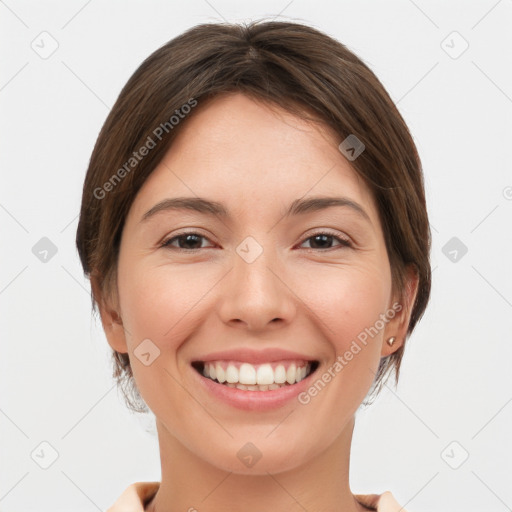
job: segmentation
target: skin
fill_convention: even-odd
[[[321,376],[361,333],[397,302],[400,295],[393,293],[390,266],[377,209],[369,190],[337,148],[341,138],[321,124],[309,123],[281,110],[237,93],[218,97],[200,106],[185,122],[172,147],[133,201],[123,232],[118,263],[118,285],[114,300],[100,302],[101,317],[110,346],[121,353],[129,353],[136,383],[144,400],[155,415],[161,454],[162,480],[158,493],[145,509],[153,511],[262,511],[364,511],[349,489],[349,457],[355,413],[370,388],[381,358],[391,354],[404,342],[411,308],[405,307],[306,405],[294,400],[272,411],[244,411],[220,402],[198,387],[190,360],[212,352],[239,347],[288,349],[309,355],[320,362],[316,375]],[[200,197],[221,202],[230,213],[228,219],[186,210],[162,211],[142,222],[142,216],[161,200],[177,196]],[[283,214],[293,200],[314,196],[344,196],[362,206],[369,220],[348,207],[335,207],[285,218]],[[149,339],[160,349],[160,355],[147,367],[132,353],[143,339]],[[253,263],[247,263],[235,250],[247,236],[253,237],[264,251]],[[251,469],[242,464],[236,454],[248,441],[254,444],[263,456]],[[417,278],[410,272],[402,305],[412,304],[417,290]],[[186,230],[205,236],[188,243],[174,239],[172,248],[159,246]],[[351,246],[342,245],[335,237],[321,243],[313,237],[320,232],[350,240]],[[398,338],[392,348],[385,341],[391,336]]]

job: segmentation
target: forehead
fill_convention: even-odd
[[[282,208],[298,198],[310,195],[344,196],[364,205],[371,217],[377,215],[370,192],[365,184],[338,149],[341,138],[325,125],[304,120],[276,106],[258,101],[239,93],[214,98],[196,108],[192,116],[184,123],[167,153],[140,190],[132,207],[138,218],[157,201],[170,197],[189,196],[214,198],[234,210],[234,214],[270,215],[275,208]]]

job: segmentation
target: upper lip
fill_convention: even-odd
[[[292,359],[296,360],[315,361],[315,359],[309,356],[295,352],[276,348],[270,348],[262,350],[256,350],[245,348],[238,349],[234,349],[216,352],[205,355],[194,359],[193,362],[203,362],[223,360],[241,361],[253,364],[258,364]]]

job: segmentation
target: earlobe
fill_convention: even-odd
[[[111,347],[118,352],[123,353],[128,353],[124,325],[121,317],[118,311],[118,307],[111,303],[111,299],[107,299],[102,292],[96,278],[91,277],[91,286],[93,291],[93,295],[96,302],[105,334],[108,342]]]
[[[385,343],[383,343],[381,353],[381,357],[385,357],[389,356],[398,350],[403,344],[404,338],[400,338],[397,336],[385,336]]]
[[[388,338],[386,341],[389,346],[392,347],[396,340],[396,337],[392,336],[393,337]]]
[[[113,349],[120,353],[128,353],[128,351],[124,327],[122,321],[114,319],[116,312],[110,312],[106,314],[107,319],[104,320],[104,316],[101,314],[103,328],[109,344]]]
[[[382,351],[381,356],[385,357],[390,355],[399,349],[404,343],[409,325],[412,311],[418,290],[419,278],[417,271],[413,265],[409,265],[406,274],[406,280],[400,304],[401,307],[398,314],[388,323],[384,336],[386,343],[382,345]],[[397,301],[392,304],[397,304]]]

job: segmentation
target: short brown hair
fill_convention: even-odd
[[[154,148],[127,170],[126,163],[154,134],[155,128],[169,120],[177,110],[191,101],[201,102],[220,94],[238,91],[282,108],[303,118],[320,120],[339,134],[340,142],[352,134],[364,143],[365,151],[351,163],[353,169],[367,184],[375,199],[383,229],[392,275],[393,289],[403,293],[406,267],[412,265],[418,276],[418,290],[412,309],[407,334],[411,333],[423,313],[429,300],[431,283],[430,253],[431,237],[427,213],[421,164],[413,139],[399,111],[374,73],[344,45],[314,28],[299,23],[258,20],[247,24],[204,24],[193,27],[170,41],[146,58],[125,85],[104,124],[95,145],[85,179],[76,243],[85,274],[96,279],[103,296],[116,290],[117,262],[121,235],[127,214],[141,186],[162,159],[183,122],[166,130]],[[148,411],[134,382],[128,355],[113,351],[114,376],[122,389],[127,405],[135,411]],[[404,345],[381,361],[373,389],[380,389],[386,375],[394,368],[397,381]],[[100,298],[93,293],[93,311]]]

